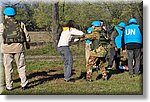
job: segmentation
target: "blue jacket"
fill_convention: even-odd
[[[139,28],[139,25],[131,24],[125,27],[124,36],[124,42],[125,44],[130,43],[137,43],[142,44],[142,35]]]
[[[121,30],[116,26],[113,28],[115,28],[118,34],[118,36],[116,36],[115,40],[115,44],[118,49],[121,48],[122,48],[122,39],[123,31]]]
[[[92,27],[89,27],[87,30],[87,34],[88,34],[92,33],[92,29],[93,31]],[[92,41],[87,39],[87,40],[84,41],[88,44],[91,44],[92,42]]]

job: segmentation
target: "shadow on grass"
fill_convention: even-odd
[[[51,70],[49,71],[45,72],[47,71],[38,72],[34,72],[28,75],[27,78],[28,79],[32,79],[33,77],[42,76],[50,76],[46,73],[53,72],[55,72],[57,70]],[[16,82],[20,82],[20,78],[16,79],[12,82],[18,83]]]
[[[111,76],[115,74],[120,74],[124,72],[124,70],[107,70],[110,71],[107,73],[108,74],[108,81],[110,79]],[[86,72],[81,72],[80,76],[76,78],[76,80],[80,80],[80,79],[86,79]],[[96,71],[96,72],[98,73],[100,72],[100,70],[98,70],[98,72],[97,72],[97,69],[96,68],[92,69],[92,73],[95,74],[94,72]],[[102,74],[100,74],[96,77],[96,80],[98,80],[102,78]],[[94,76],[94,75],[93,76]]]
[[[32,81],[28,83],[30,85],[29,88],[33,88],[44,83],[48,81],[54,80],[59,78],[63,78],[65,76],[62,74],[55,74],[53,75],[47,75],[46,78],[40,78],[37,80]]]
[[[123,73],[125,71],[123,70],[109,70],[108,74],[107,72],[108,78],[107,77],[108,81],[110,79],[112,75],[119,74]],[[97,76],[96,80],[98,80],[102,78],[102,74],[101,74]]]
[[[30,88],[28,89],[33,88],[46,82],[58,79],[63,78],[64,78],[64,74],[60,74],[62,73],[58,74],[57,70],[50,70],[48,71],[34,72],[28,75],[27,78],[29,81],[30,79],[34,81],[30,81],[28,84],[28,88]],[[20,78],[17,79],[13,81],[16,82],[14,83],[20,82]],[[73,72],[75,71],[73,68],[72,73],[72,75],[76,73]],[[21,88],[20,87],[20,86],[18,86],[13,89]],[[53,71],[55,74],[52,74]]]
[[[86,72],[81,72],[80,76],[76,78],[76,80],[85,79],[86,79]]]

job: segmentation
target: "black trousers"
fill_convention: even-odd
[[[115,66],[117,70],[120,64],[120,49],[117,50],[119,51],[115,51],[115,48],[110,48],[110,52],[109,63],[108,64],[111,68],[113,65],[114,60],[115,62]]]
[[[133,50],[129,49],[131,50],[127,50],[128,57],[128,61],[129,73],[130,75],[135,74],[139,74],[140,66],[140,59],[141,53],[141,49],[131,49]],[[134,64],[133,62],[134,59]]]

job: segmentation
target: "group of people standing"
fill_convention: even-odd
[[[70,77],[68,78],[69,80],[71,76],[71,71],[73,63],[72,58],[71,52],[69,48],[69,42],[73,34],[74,35],[78,35],[82,36],[81,39],[85,41],[85,52],[87,73],[86,74],[86,80],[88,81],[92,81],[92,69],[95,65],[97,70],[101,70],[103,80],[107,80],[108,78],[108,74],[110,74],[106,72],[105,64],[107,55],[109,52],[109,59],[107,69],[112,69],[113,63],[114,60],[115,62],[115,68],[118,70],[123,70],[122,66],[123,67],[128,67],[125,69],[129,70],[129,77],[133,77],[140,74],[141,51],[142,45],[142,32],[138,23],[136,19],[137,18],[131,18],[128,22],[128,24],[125,24],[125,22],[120,22],[118,25],[111,28],[111,32],[109,36],[108,31],[106,28],[103,24],[104,23],[102,20],[98,21],[93,21],[87,31],[85,35],[82,31],[80,31],[73,27],[75,26],[71,26],[72,29],[76,29],[76,31],[74,30],[76,32],[72,32],[72,30],[68,29],[62,32],[61,35],[58,45],[58,48],[62,56],[64,60],[64,67],[66,75]],[[122,50],[122,53],[126,52],[128,56],[127,57],[127,65],[120,65],[121,53]],[[64,44],[62,43],[67,42],[67,44],[63,46],[64,47],[68,46],[67,47],[66,54],[65,53],[63,54],[60,50],[62,47],[60,43]],[[68,73],[66,73],[67,71],[65,70],[70,69]],[[65,39],[66,35],[67,36],[69,37]],[[65,36],[64,32],[66,32]],[[64,40],[64,42],[61,41]],[[70,59],[70,60],[67,59],[71,58]]]
[[[127,64],[129,72],[130,77],[135,77],[133,76],[138,75],[142,72],[140,72],[141,63],[140,63],[142,59],[141,58],[141,51],[143,43],[142,42],[142,32],[138,23],[136,19],[137,18],[131,18],[128,22],[127,26],[124,22],[120,22],[117,27],[116,25],[114,28],[115,30],[112,32],[111,37],[111,43],[110,43],[112,47],[110,49],[110,57],[109,62],[108,69],[111,69],[112,67],[113,58],[115,58],[116,68],[117,69],[121,69],[120,66],[120,50],[121,50],[123,54],[127,51],[127,60],[128,58]]]
[[[80,37],[86,44],[86,67],[87,69],[86,80],[91,81],[92,81],[92,67],[95,66],[98,70],[100,69],[102,73],[102,78],[105,80],[109,79],[108,78],[108,74],[106,71],[105,67],[106,57],[108,53],[108,45],[110,45],[110,54],[108,68],[109,69],[113,68],[112,67],[114,59],[116,63],[116,68],[119,68],[119,63],[120,61],[118,56],[120,56],[120,48],[123,51],[127,50],[128,58],[129,75],[133,77],[135,75],[139,75],[140,63],[140,59],[142,43],[142,33],[140,29],[137,21],[135,18],[131,18],[128,23],[128,25],[127,25],[123,22],[121,22],[116,26],[113,27],[113,31],[110,36],[106,35],[108,31],[104,25],[103,26],[104,21],[96,21],[92,22],[90,27],[87,30],[87,32],[84,32],[75,28],[74,22],[73,20],[69,20],[67,24],[63,26],[63,31],[62,31],[58,42],[57,49],[60,54],[61,55],[64,62],[64,82],[68,82],[72,81],[71,74],[72,76],[73,60],[73,59],[71,51],[69,47],[70,46],[70,42],[73,36],[80,36]],[[11,7],[7,7],[3,12],[4,16],[4,23],[0,24],[0,34],[2,37],[2,42],[1,47],[3,55],[3,59],[5,71],[6,90],[12,90],[13,86],[12,73],[13,72],[12,63],[13,59],[15,59],[17,66],[18,73],[21,80],[21,86],[23,90],[27,89],[28,87],[28,81],[26,77],[26,69],[24,50],[25,49],[24,44],[25,41],[27,49],[29,49],[30,37],[27,31],[24,23],[19,21],[14,20],[14,15],[15,17],[16,13],[15,9]]]

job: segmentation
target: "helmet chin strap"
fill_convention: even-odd
[[[13,17],[11,17],[6,15],[4,17],[5,19],[9,19]]]

